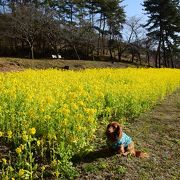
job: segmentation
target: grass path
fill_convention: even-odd
[[[132,122],[127,125],[124,131],[132,137],[136,145],[136,149],[148,152],[150,155],[150,159],[142,159],[131,157],[121,157],[114,155],[109,154],[105,147],[105,137],[103,136],[106,126],[107,125],[102,125],[98,132],[96,144],[96,150],[88,155],[77,162],[75,162],[76,167],[80,173],[79,177],[75,178],[78,180],[82,179],[92,180],[116,179],[133,180],[155,180],[153,179],[160,180],[164,179],[167,180],[180,179],[180,150],[179,152],[180,144],[180,90],[179,90],[173,94],[165,99],[162,103],[156,106],[152,111],[142,115],[140,118],[136,119]]]

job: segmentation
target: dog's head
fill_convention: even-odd
[[[107,138],[111,139],[113,141],[117,140],[115,139],[117,138],[121,138],[122,136],[122,126],[117,122],[113,122],[109,123],[106,130],[106,134]]]

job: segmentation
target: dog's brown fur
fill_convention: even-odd
[[[116,134],[116,137],[118,137],[118,139],[121,139],[122,135],[122,126],[117,122],[112,122],[108,124],[106,131],[106,135],[109,141],[113,142],[112,143],[117,141],[117,138],[116,140],[114,134]],[[126,156],[129,154],[133,156],[144,158],[146,158],[150,156],[146,153],[144,153],[140,151],[135,150],[134,146],[134,142],[133,141],[128,145],[129,146],[125,148],[124,145],[119,146],[116,153]],[[114,149],[109,148],[112,150]]]

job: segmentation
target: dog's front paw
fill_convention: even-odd
[[[120,148],[117,152],[117,154],[119,154],[121,155],[125,152],[120,150]]]
[[[117,150],[117,155],[119,156],[123,156],[124,154],[124,152],[119,150],[118,152]]]
[[[128,155],[128,152],[126,152],[121,155],[126,156]]]
[[[129,154],[127,153],[117,153],[118,158],[119,157],[126,156]]]

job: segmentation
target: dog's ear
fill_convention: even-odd
[[[105,133],[108,138],[109,133],[108,130],[110,125],[109,123],[106,129],[106,132]]]
[[[118,137],[122,137],[122,126],[118,124],[116,130],[116,134],[117,132]]]
[[[108,137],[109,134],[107,128],[105,133],[106,137]]]

